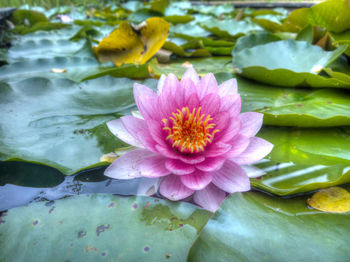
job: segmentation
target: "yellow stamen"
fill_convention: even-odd
[[[176,112],[173,112],[171,117],[168,118],[172,121],[169,122],[168,119],[162,119],[162,121],[166,126],[162,129],[167,131],[168,135],[165,139],[172,141],[172,146],[182,152],[189,153],[196,153],[204,151],[204,150],[208,143],[212,143],[215,134],[221,130],[217,129],[214,129],[216,125],[213,123],[208,123],[213,120],[210,115],[201,114],[201,107],[194,108],[191,113],[188,107],[183,107],[181,110],[177,108]]]

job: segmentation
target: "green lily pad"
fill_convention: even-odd
[[[134,197],[124,198],[112,195],[101,194],[97,195],[83,195],[50,202],[42,202],[34,203],[26,207],[15,208],[2,215],[0,226],[0,241],[1,251],[0,260],[21,261],[47,261],[53,258],[62,261],[82,260],[87,261],[103,261],[116,259],[120,261],[185,261],[189,248],[211,215],[212,214],[191,204],[180,202],[176,203],[149,197]]]
[[[20,25],[15,27],[13,30],[14,33],[25,35],[24,34],[32,33],[38,31],[48,31],[60,29],[65,28],[70,26],[70,25],[59,23],[41,22],[39,22],[37,23],[31,27],[24,26]]]
[[[170,27],[170,33],[178,37],[179,37],[190,40],[193,39],[200,37],[205,37],[210,35],[210,33],[198,25],[196,21],[191,21],[191,22],[184,24],[178,24],[174,26]]]
[[[44,14],[40,12],[32,10],[17,10],[12,14],[11,21],[16,25],[24,25],[31,26],[37,24],[35,23],[44,22],[48,22],[48,20]]]
[[[261,163],[254,165],[266,174],[259,177],[251,179],[251,185],[256,188],[278,195],[283,196],[312,191],[320,188],[324,188],[344,184],[350,182],[350,166],[336,165],[327,166],[319,164],[315,165],[300,165],[289,162],[280,163],[269,161]]]
[[[148,77],[149,75],[146,65],[126,65],[119,67],[109,64],[103,66],[98,63],[95,58],[76,56],[72,56],[47,58],[42,58],[22,61],[3,66],[0,69],[0,81],[9,81],[21,79],[25,79],[31,77],[46,77],[51,79],[64,78],[68,78],[77,81],[82,81],[99,77],[106,75],[111,75],[117,77],[144,78]],[[62,71],[55,72],[55,68]]]
[[[258,136],[265,139],[275,145],[272,151],[269,155],[271,161],[283,163],[284,162],[292,162],[299,165],[350,165],[350,127],[324,128],[299,128],[277,127],[265,127],[259,131]]]
[[[162,48],[167,50],[170,51],[178,56],[183,57],[206,57],[211,55],[210,52],[205,49],[197,49],[191,52],[187,52],[180,46],[179,46],[172,42],[166,41]]]
[[[350,107],[349,102],[350,96],[345,90],[337,89],[308,89],[280,88],[262,84],[252,81],[227,73],[217,73],[216,77],[219,83],[232,78],[237,78],[238,90],[242,98],[242,112],[256,111],[264,114],[264,123],[268,125],[281,126],[318,127],[326,127],[350,125]]]
[[[166,21],[171,23],[175,25],[176,24],[183,23],[187,23],[195,19],[192,16],[188,15],[169,15],[171,16],[167,16],[163,17]]]
[[[163,64],[159,63],[155,60],[152,60],[149,64],[150,68],[150,72],[154,77],[159,78],[163,74],[167,75],[171,73],[175,74],[180,79],[184,73],[189,67],[193,66],[196,70],[198,74],[203,75],[210,72],[214,73],[225,72],[232,72],[231,57],[226,57],[224,56],[222,57],[195,58],[189,59],[185,59],[181,58],[177,59],[172,59],[169,63]]]
[[[127,145],[115,137],[108,129],[104,122],[117,118],[135,108],[134,99],[132,93],[133,80],[122,78],[104,77],[79,83],[66,79],[51,80],[37,77],[10,83],[1,83],[0,109],[5,116],[0,121],[1,129],[0,156],[1,160],[21,159],[27,161],[40,163],[54,167],[66,174],[72,174],[82,169],[98,165],[105,165],[106,163],[100,161],[100,157],[104,154],[112,152],[117,148]],[[150,86],[155,86],[156,80],[148,80],[144,83]]]
[[[344,52],[347,47],[342,46],[333,51],[325,51],[318,47],[302,41],[285,40],[281,41],[273,42],[244,49],[239,52],[233,54],[233,68],[246,77],[264,83],[281,86],[288,86],[293,87],[297,86],[324,87],[350,87],[350,82],[345,82],[340,79],[321,76],[317,74],[328,65],[338,58]]]
[[[233,51],[233,55],[234,54],[244,49],[254,47],[254,46],[266,44],[271,42],[275,42],[280,40],[282,39],[274,34],[273,34],[266,32],[260,32],[256,33],[252,33],[246,36],[240,37],[237,41]]]
[[[348,257],[348,240],[350,235],[349,214],[331,214],[309,209],[306,202],[307,196],[290,199],[283,199],[255,192],[237,193],[232,195],[225,200],[218,211],[202,230],[200,235],[189,252],[188,261],[247,261],[251,262],[274,261],[346,261]]]
[[[309,9],[309,18],[312,24],[319,25],[326,28],[330,31],[337,33],[340,33],[350,28],[350,21],[349,17],[350,9],[350,5],[349,1],[345,0],[328,0],[314,6]]]
[[[237,21],[233,19],[225,20],[210,19],[200,23],[201,26],[215,35],[222,37],[232,38],[232,37],[236,38],[247,34],[253,31],[261,31],[262,29],[261,27],[253,23],[245,21]]]
[[[332,33],[330,34],[333,39],[333,44],[338,47],[339,46],[344,45],[348,45],[348,47],[345,52],[345,53],[349,58],[350,56],[350,30],[348,30],[346,31],[338,34],[336,33]]]

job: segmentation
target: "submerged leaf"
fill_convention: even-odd
[[[339,187],[330,187],[332,188],[323,189],[315,193],[311,198],[306,201],[312,207],[318,210],[326,212],[337,213],[344,213],[350,211],[350,193],[343,188]]]
[[[128,22],[122,22],[117,29],[113,31],[110,35],[101,41],[97,47],[94,47],[95,54],[101,62],[105,62],[110,61],[114,63],[118,66],[129,63],[144,64],[160,49],[165,42],[169,32],[169,24],[164,19],[157,17],[146,19],[145,24],[140,24],[137,28],[133,28]]]

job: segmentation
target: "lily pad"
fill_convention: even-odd
[[[244,49],[239,52],[233,54],[233,67],[245,77],[256,80],[260,82],[274,85],[296,87],[294,86],[327,87],[350,87],[350,82],[345,82],[340,79],[321,76],[317,74],[328,65],[338,58],[344,52],[347,47],[342,46],[333,51],[325,51],[318,47],[302,41],[285,40],[281,41],[273,42]]]
[[[251,185],[256,188],[281,196],[285,196],[290,195],[312,191],[321,188],[326,188],[332,186],[341,185],[350,182],[350,166],[342,165],[334,165],[326,166],[321,163],[312,165],[308,164],[295,164],[292,162],[283,162],[263,161],[255,165],[261,173],[261,176],[255,178],[251,178]]]
[[[7,118],[1,118],[1,133],[0,160],[18,159],[45,164],[58,169],[65,174],[72,174],[82,169],[93,166],[107,164],[99,161],[102,155],[113,151],[118,148],[126,145],[109,132],[105,122],[117,118],[135,108],[132,92],[133,80],[122,78],[104,77],[79,83],[66,79],[51,80],[37,77],[27,79],[9,84],[1,83],[1,89],[0,109]],[[150,86],[155,85],[155,80],[148,80],[144,83]]]
[[[348,239],[350,235],[349,214],[329,214],[309,209],[307,205],[305,196],[291,199],[283,199],[255,192],[235,193],[225,200],[218,211],[202,230],[199,237],[189,252],[188,261],[247,261],[251,262],[272,261],[346,261],[348,257]]]
[[[157,78],[158,78],[163,74],[167,75],[171,73],[175,74],[179,79],[188,68],[193,66],[196,70],[198,74],[203,75],[210,72],[214,73],[225,72],[232,72],[231,57],[226,57],[224,56],[222,57],[195,58],[189,59],[185,59],[181,58],[172,60],[170,63],[163,64],[159,63],[155,60],[151,60],[149,66],[150,74]]]
[[[219,73],[215,76],[220,83],[231,78],[237,78],[238,88],[242,98],[242,111],[247,112],[252,111],[256,111],[264,114],[264,123],[268,125],[281,126],[318,127],[343,126],[350,125],[350,106],[348,102],[350,98],[349,94],[345,90],[337,89],[308,89],[280,88],[262,84],[252,81],[227,73]]]
[[[350,21],[349,17],[350,9],[350,5],[349,1],[345,0],[328,0],[314,6],[309,9],[309,18],[312,24],[319,25],[326,28],[331,32],[340,33],[350,28]]]
[[[24,261],[47,261],[53,258],[63,261],[83,260],[88,261],[103,261],[110,259],[117,259],[121,261],[185,261],[189,248],[211,215],[212,214],[195,206],[187,203],[174,203],[159,199],[147,197],[135,197],[123,198],[111,195],[102,194],[98,195],[84,195],[58,200],[48,205],[44,202],[33,203],[27,207],[13,208],[1,216],[0,231],[1,238],[0,245],[2,250],[0,260]]]
[[[259,32],[257,33],[252,33],[246,36],[240,37],[237,41],[233,51],[233,55],[234,54],[246,48],[250,48],[255,46],[260,45],[266,44],[272,42],[279,41],[282,39],[274,34],[273,34],[266,32]]]
[[[350,127],[326,128],[298,128],[276,127],[264,127],[258,134],[258,136],[267,140],[276,146],[269,155],[270,159],[275,162],[293,162],[294,164],[309,165],[350,165]]]
[[[214,19],[210,19],[200,23],[201,26],[215,35],[222,37],[232,38],[232,37],[236,38],[244,35],[250,33],[248,32],[257,31],[261,31],[262,29],[261,27],[253,23],[245,21],[237,21],[233,19],[221,20]]]

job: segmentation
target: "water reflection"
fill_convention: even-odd
[[[81,172],[72,176],[65,176],[54,169],[48,167],[30,163],[18,162],[0,162],[0,194],[0,211],[24,205],[36,201],[47,201],[59,199],[69,196],[82,194],[101,193],[106,193],[122,195],[136,195],[140,179],[126,180],[117,180],[106,177],[103,174],[105,167],[100,167],[92,170]],[[37,177],[33,176],[22,179],[23,174],[30,172],[24,170],[36,170]],[[23,172],[16,172],[16,164]],[[59,182],[52,186],[54,181]],[[55,170],[56,173],[51,173]],[[46,180],[44,177],[46,174]]]

